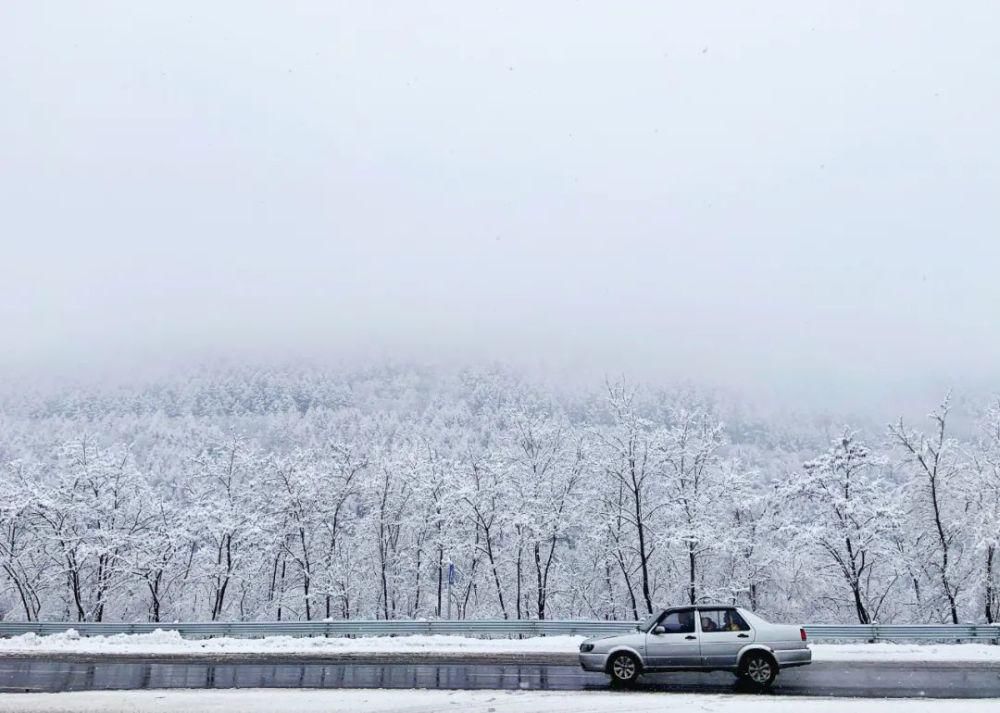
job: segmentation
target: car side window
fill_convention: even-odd
[[[750,627],[735,609],[713,609],[699,610],[700,623],[702,631],[706,633],[717,632],[727,632],[748,631]]]
[[[665,633],[694,633],[694,611],[682,611],[680,612],[671,612],[662,618],[659,625],[665,628]]]

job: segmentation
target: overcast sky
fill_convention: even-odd
[[[0,362],[10,369],[61,369],[226,355],[230,358],[379,354],[418,359],[496,359],[602,373],[627,370],[663,377],[774,388],[793,394],[857,394],[959,380],[1000,386],[1000,3],[920,1],[604,2],[163,2],[3,2],[0,7]]]

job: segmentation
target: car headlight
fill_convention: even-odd
[[[582,643],[580,646],[580,652],[591,652],[594,648],[594,644],[590,643]]]

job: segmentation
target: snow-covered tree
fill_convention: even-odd
[[[799,533],[814,548],[823,565],[817,568],[817,575],[831,578],[843,586],[831,588],[830,599],[837,610],[842,604],[835,591],[843,590],[859,623],[868,624],[877,621],[900,575],[895,565],[893,537],[901,526],[901,514],[892,498],[892,491],[883,477],[885,463],[857,438],[856,434],[847,428],[824,455],[806,463],[801,476],[791,480],[783,490],[783,495],[804,505],[790,513],[797,521]]]
[[[1000,621],[1000,401],[988,408],[982,423],[982,434],[974,461],[973,477],[971,481],[967,501],[973,504],[973,521],[972,525],[975,547],[981,560],[983,613],[986,621],[991,623]]]
[[[963,480],[967,467],[959,442],[948,434],[948,419],[951,408],[949,396],[929,417],[934,427],[927,433],[906,427],[902,419],[890,427],[889,432],[903,456],[903,466],[909,473],[908,495],[912,520],[910,527],[915,537],[922,539],[923,567],[939,594],[938,601],[952,623],[960,623],[959,602],[968,580],[966,526]],[[925,531],[931,534],[922,538]]]

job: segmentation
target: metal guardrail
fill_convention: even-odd
[[[961,625],[804,625],[809,638],[817,640],[856,640],[887,641],[953,641],[957,640],[978,641],[1000,641],[1000,625],[959,624]]]
[[[487,637],[566,635],[605,635],[625,632],[634,629],[635,622],[612,621],[548,620],[352,620],[346,621],[278,622],[200,622],[120,623],[68,622],[0,622],[0,638],[32,633],[46,635],[74,630],[82,636],[152,633],[157,630],[176,631],[184,638],[207,638],[220,636],[242,638],[259,638],[271,636],[314,637],[392,636],[417,634],[434,635],[458,635]],[[918,641],[1000,641],[1000,625],[804,625],[811,640]]]

